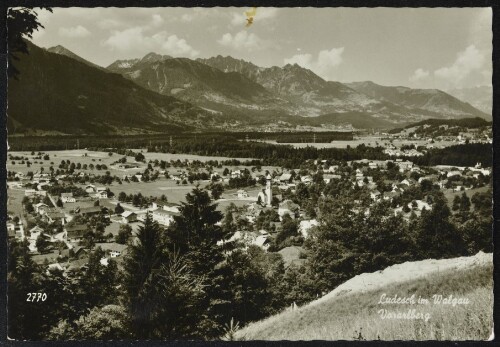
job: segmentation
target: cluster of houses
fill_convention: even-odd
[[[37,253],[36,240],[41,237],[51,244],[62,243],[67,245],[60,255],[64,256],[71,251],[72,262],[65,264],[58,262],[51,264],[52,268],[69,269],[77,262],[87,256],[87,251],[78,245],[89,227],[85,224],[79,224],[72,221],[75,216],[91,217],[106,212],[112,223],[131,224],[144,221],[148,212],[155,221],[168,228],[180,213],[178,205],[165,202],[154,202],[147,208],[141,210],[126,206],[124,212],[115,215],[117,201],[110,199],[108,188],[88,184],[82,187],[89,197],[76,197],[70,192],[62,192],[59,197],[52,197],[46,190],[51,184],[49,174],[36,173],[30,178],[19,172],[15,176],[17,180],[9,182],[10,188],[21,188],[29,184],[29,188],[24,190],[24,196],[35,198],[41,196],[50,198],[55,207],[48,206],[45,202],[39,202],[33,205],[35,215],[48,224],[59,222],[63,227],[61,232],[53,233],[36,226],[25,232],[22,221],[16,222],[9,220],[7,227],[9,238],[28,239],[30,251]],[[331,165],[325,160],[317,160],[313,163],[318,167],[324,182],[328,184],[334,180],[348,180],[353,186],[368,188],[372,201],[390,200],[410,187],[416,186],[427,180],[443,189],[451,187],[454,191],[470,189],[464,182],[467,178],[477,179],[481,176],[491,176],[491,169],[482,168],[479,164],[473,167],[458,167],[436,166],[432,173],[420,168],[412,162],[401,158],[393,160],[359,160],[347,162],[351,166],[356,163],[355,170],[348,170],[349,175],[337,165]],[[283,198],[287,190],[294,191],[299,184],[313,185],[316,172],[297,170],[268,173],[265,179],[266,184],[256,196],[251,195],[243,188],[236,192],[238,199],[247,200],[245,212],[239,216],[251,224],[255,223],[260,214],[271,208],[279,215],[279,221],[273,222],[271,230],[245,231],[239,230],[227,240],[220,240],[220,244],[228,242],[241,242],[247,247],[251,245],[257,246],[267,251],[273,236],[272,229],[278,230],[285,215],[297,220],[299,233],[305,239],[310,236],[311,229],[319,225],[318,219],[311,218],[302,210],[300,205]],[[379,190],[370,173],[370,169],[387,170],[390,162],[396,164],[404,178],[399,180],[383,180],[386,187],[384,194]],[[109,242],[102,245],[106,248],[106,257],[101,261],[105,266],[111,258],[120,258],[126,250],[126,245]],[[243,170],[235,169],[224,175],[216,171],[208,172],[210,179],[226,182],[233,178],[240,178],[243,174]],[[408,204],[408,209],[417,213],[433,207],[428,202],[421,200],[415,200]],[[187,179],[188,175],[185,171],[179,170],[169,175],[172,180],[179,181]],[[55,200],[60,199],[64,205],[70,204],[72,209],[56,207]],[[131,180],[133,175],[138,182],[142,182],[142,174],[122,176]],[[400,156],[417,155],[411,149],[401,152]],[[405,213],[406,206],[395,207],[394,213]],[[135,164],[121,164],[123,169],[137,169]],[[253,178],[258,179],[262,176],[262,172],[250,172]],[[386,151],[401,151],[395,148],[387,148]],[[273,188],[278,188],[279,194],[273,194]],[[418,179],[414,179],[412,173],[417,173]],[[99,201],[98,207],[93,205],[94,201]]]

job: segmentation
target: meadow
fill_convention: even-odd
[[[324,300],[317,304],[309,304],[295,311],[288,310],[261,322],[253,323],[237,332],[235,338],[241,340],[420,340],[487,340],[492,332],[493,322],[493,280],[492,276],[493,264],[489,263],[458,269],[450,269],[443,271],[438,271],[426,276],[392,285],[386,285],[373,291],[348,293]],[[431,299],[429,305],[378,304],[383,293],[389,298],[414,296]],[[406,312],[410,309],[415,309],[417,313],[430,314],[427,322],[423,319],[382,319],[380,308],[393,312]],[[469,304],[455,305],[434,304],[432,298],[434,294],[439,295],[465,298],[469,299]]]
[[[337,140],[327,143],[316,143],[312,142],[298,143],[280,143],[274,140],[262,140],[261,142],[280,145],[291,145],[295,148],[299,148],[312,147],[321,149],[322,148],[346,148],[349,146],[352,148],[356,147],[361,144],[372,147],[381,146],[387,146],[391,144],[391,140],[384,137],[376,136],[365,136],[363,137],[356,137],[352,140]],[[446,147],[456,145],[456,142],[448,141],[441,141],[431,144],[425,140],[414,140],[394,139],[392,142],[393,145],[399,148],[404,145],[426,146],[441,147]]]

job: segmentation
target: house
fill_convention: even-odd
[[[7,182],[7,186],[8,184],[9,189],[18,188],[22,188],[22,184],[20,182],[12,181],[11,182]]]
[[[418,179],[418,182],[419,184],[423,182],[421,181],[427,180],[431,182],[436,182],[438,180],[438,176],[436,175],[426,175],[428,176],[423,176]]]
[[[70,226],[66,225],[65,230],[67,234],[67,239],[70,240],[78,240],[83,238],[83,234],[85,233],[87,229],[87,225],[83,224],[75,224]]]
[[[175,213],[179,213],[180,212],[179,207],[179,205],[173,203],[165,202],[152,202],[151,209],[154,210],[158,209],[166,211]]]
[[[332,165],[328,168],[328,172],[333,173],[334,173],[338,170],[339,166],[337,165]]]
[[[449,178],[455,176],[461,176],[461,172],[457,170],[453,170],[448,172],[447,173],[446,177]]]
[[[74,258],[81,259],[86,256],[88,252],[87,251],[84,247],[78,246],[73,248],[73,252]]]
[[[99,206],[90,206],[92,207],[81,208],[80,210],[80,214],[87,216],[97,215],[97,214],[101,213],[102,208]]]
[[[390,191],[392,192],[384,192],[383,195],[383,200],[392,201],[393,198],[399,194],[396,192]]]
[[[286,215],[288,214],[290,217],[295,218],[297,213],[298,212],[300,207],[292,201],[290,200],[286,200],[279,204],[278,213],[279,217],[280,215],[280,219]]]
[[[364,178],[364,174],[363,173],[360,169],[356,169],[356,176],[355,174],[356,180],[362,180]]]
[[[172,175],[170,176],[172,180],[177,181],[181,181],[182,179],[180,175]]]
[[[118,168],[125,169],[139,168],[140,166],[138,164],[128,163],[122,163],[118,165]]]
[[[425,209],[429,211],[433,208],[426,201],[420,200],[415,200],[407,204],[407,207],[413,211],[419,216],[421,212],[424,208]],[[399,207],[394,210],[395,215],[399,213],[404,212],[403,207]]]
[[[425,208],[427,210],[431,210],[432,208],[426,201],[420,200],[414,200],[415,204],[411,203],[408,204],[408,208],[409,207],[416,210],[421,211]]]
[[[260,235],[255,238],[255,240],[251,243],[259,247],[265,251],[267,251],[270,246],[270,241],[268,235]]]
[[[45,232],[44,231],[41,227],[37,226],[36,226],[29,230],[30,233],[29,240],[36,240],[36,239],[40,234],[41,233]]]
[[[85,191],[88,193],[95,193],[96,191],[96,187],[94,185],[90,184],[88,184],[87,186],[86,184]]]
[[[332,180],[337,179],[341,179],[341,176],[337,174],[325,174],[324,176],[323,174],[323,179],[326,184],[329,184]]]
[[[49,273],[53,271],[58,271],[63,272],[65,269],[61,264],[57,263],[52,263],[54,264],[49,264],[47,269],[47,273]]]
[[[45,213],[43,217],[45,221],[49,223],[53,223],[57,221],[61,221],[64,225],[65,219],[65,214],[60,212],[54,211],[48,211],[50,212]]]
[[[313,178],[309,175],[305,175],[307,176],[303,176],[300,178],[302,183],[307,184],[311,184],[313,182]]]
[[[40,183],[37,185],[37,189],[40,191],[46,190],[46,188],[52,186],[50,185],[52,184],[48,183],[43,182],[45,183]]]
[[[242,189],[240,190],[238,190],[237,193],[238,198],[248,198],[249,196],[247,191]]]
[[[399,183],[402,185],[409,186],[415,185],[416,181],[413,179],[411,178],[407,178],[403,180]]]
[[[72,203],[76,202],[76,199],[73,197],[73,193],[71,192],[67,192],[69,193],[61,193],[61,201],[64,203]]]
[[[9,228],[9,226],[7,230],[8,238],[8,239],[12,239],[16,238],[16,236],[15,229],[13,228]]]
[[[319,222],[315,219],[310,219],[312,220],[304,220],[300,221],[299,227],[299,231],[302,235],[304,238],[304,239],[308,237],[309,233],[309,230],[315,226],[319,226]]]
[[[66,231],[62,231],[62,232],[52,235],[52,240],[55,241],[66,241],[67,239],[67,233]]]
[[[370,196],[372,200],[376,201],[380,200],[381,194],[378,190],[375,190],[370,192]]]
[[[122,255],[123,255],[128,245],[124,245],[116,243],[102,243],[104,244],[100,244],[100,247],[110,256],[108,257],[115,258]]]
[[[283,173],[278,179],[280,183],[290,183],[292,179],[292,177],[291,173]]]
[[[126,224],[129,223],[137,221],[137,215],[135,212],[129,211],[125,211],[121,214],[122,218],[122,222]]]
[[[15,231],[16,226],[14,222],[10,221],[6,223],[7,225],[7,230],[10,231]]]
[[[143,175],[141,174],[137,174],[133,176],[139,181],[137,182],[142,182]]]
[[[232,171],[231,174],[231,178],[239,178],[241,175],[241,170],[234,170],[236,171]]]
[[[163,225],[168,226],[174,221],[174,217],[176,214],[172,212],[161,210],[156,210],[152,212],[152,216],[153,220]]]
[[[36,213],[42,215],[46,213],[49,209],[49,206],[47,204],[43,203],[38,203],[33,206]]]
[[[106,190],[102,190],[104,191],[98,191],[94,196],[98,199],[106,199],[108,198],[108,194]]]
[[[409,161],[400,161],[398,160],[400,159],[396,160],[396,163],[399,167],[399,171],[402,172],[407,171],[405,170],[410,170],[413,166],[413,162]]]

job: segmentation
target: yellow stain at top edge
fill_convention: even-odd
[[[247,11],[244,12],[247,18],[247,22],[246,27],[248,27],[253,24],[253,21],[257,11],[257,7],[253,7],[251,10]]]

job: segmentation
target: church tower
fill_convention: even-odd
[[[266,197],[266,205],[267,207],[271,207],[272,196],[272,192],[271,183],[272,178],[270,174],[268,174],[268,175],[266,178],[266,189],[265,193]]]

